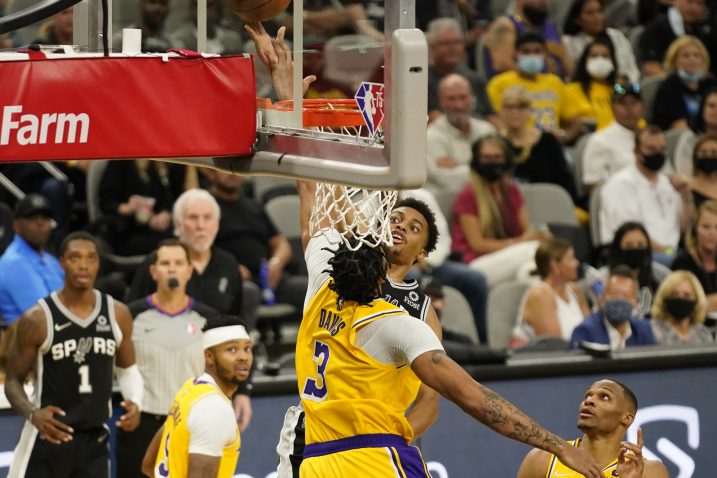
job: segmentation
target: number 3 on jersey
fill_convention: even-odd
[[[325,400],[328,394],[325,378],[325,370],[330,357],[330,350],[328,345],[316,340],[313,359],[317,366],[317,379],[307,378],[302,393],[302,398],[318,402]]]

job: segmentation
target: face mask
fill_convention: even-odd
[[[528,21],[533,25],[542,26],[545,22],[547,18],[548,14],[547,10],[529,4],[523,5],[523,14]]]
[[[699,70],[692,74],[689,73],[681,69],[678,69],[677,74],[680,79],[686,82],[691,82],[695,83],[700,81],[703,77],[703,71]]]
[[[643,155],[643,163],[645,167],[652,171],[656,172],[660,170],[664,166],[666,159],[665,155],[662,153],[657,153],[650,155]]]
[[[637,269],[643,265],[645,258],[649,253],[649,249],[645,248],[639,249],[620,249],[621,262],[633,269]]]
[[[492,163],[484,164],[480,163],[475,166],[476,172],[482,177],[489,182],[493,182],[499,179],[507,174],[509,170],[506,164]]]
[[[587,60],[586,67],[587,72],[589,73],[591,77],[602,80],[606,78],[613,72],[614,68],[613,62],[610,59],[602,57],[595,57]]]
[[[689,319],[693,314],[696,304],[694,300],[678,298],[666,298],[664,302],[665,307],[670,315],[676,320],[682,320]]]
[[[717,157],[706,157],[704,158],[698,158],[696,164],[696,168],[700,171],[706,174],[710,174],[717,171]]]
[[[603,309],[604,317],[612,324],[617,325],[627,321],[632,317],[633,306],[629,301],[622,299],[612,299],[605,302]]]
[[[529,54],[531,55],[518,55],[517,63],[519,69],[525,73],[530,74],[535,74],[539,73],[544,69],[545,61],[544,57],[541,55]]]

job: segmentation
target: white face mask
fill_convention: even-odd
[[[595,57],[587,60],[586,67],[587,72],[594,78],[602,80],[606,78],[613,72],[614,68],[613,62],[610,59],[602,57]]]

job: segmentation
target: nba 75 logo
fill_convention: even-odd
[[[384,104],[385,100],[384,93],[384,85],[379,83],[363,82],[356,93],[355,98],[365,122],[371,138],[375,136],[384,119]]]
[[[698,450],[700,439],[700,432],[698,411],[694,408],[680,405],[659,405],[638,409],[634,422],[628,431],[627,436],[628,441],[635,443],[637,439],[637,429],[651,423],[674,421],[683,423],[686,427],[687,439],[687,445],[694,450]],[[692,457],[685,451],[680,448],[669,438],[664,437],[653,437],[656,449],[663,458],[658,457],[646,444],[643,448],[643,454],[646,459],[653,460],[663,460],[667,458],[679,470],[675,478],[690,478],[694,476],[696,465]],[[645,437],[650,437],[648,432]]]

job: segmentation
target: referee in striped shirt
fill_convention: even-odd
[[[174,396],[186,380],[204,372],[204,358],[202,346],[202,328],[207,318],[217,314],[213,309],[195,301],[186,293],[186,285],[192,274],[188,248],[177,239],[168,239],[161,242],[156,251],[154,263],[149,266],[150,273],[157,286],[156,291],[144,298],[128,304],[134,319],[132,340],[135,348],[136,361],[144,380],[144,395],[140,425],[134,432],[117,431],[117,476],[124,478],[142,477],[141,462],[148,445],[156,432],[164,422]]]

